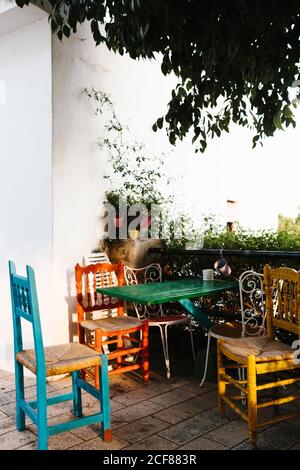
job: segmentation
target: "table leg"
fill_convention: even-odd
[[[184,310],[193,316],[201,325],[207,329],[209,329],[212,325],[213,324],[204,312],[198,307],[189,299],[181,299],[183,300],[178,300],[178,303],[182,306]]]

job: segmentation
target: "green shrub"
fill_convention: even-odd
[[[226,229],[218,232],[214,229],[206,230],[204,237],[204,248],[219,248],[223,247],[227,249],[237,249],[260,250],[277,250],[281,251],[290,250],[300,250],[300,238],[299,234],[285,231],[277,231],[279,232],[265,230],[258,232],[247,231],[241,228],[234,232],[231,232]]]
[[[204,234],[204,248],[226,249],[237,250],[270,250],[275,251],[300,250],[300,239],[299,235],[282,231],[278,232],[267,231],[255,232],[248,232],[240,228],[235,232],[230,232],[226,230],[218,230],[218,227],[211,226]],[[199,277],[202,275],[202,269],[213,268],[215,261],[221,256],[190,253],[187,250],[184,255],[177,255],[166,252],[161,256],[161,262],[164,267],[164,271],[168,273],[168,279],[188,278]],[[232,270],[232,273],[229,279],[233,280],[237,280],[242,272],[250,269],[259,272],[263,272],[263,268],[265,264],[269,264],[273,267],[281,266],[285,266],[300,270],[300,257],[291,259],[283,257],[278,258],[264,257],[252,255],[236,255],[232,256],[225,256]],[[240,304],[238,291],[232,291],[196,300],[197,304],[206,311],[239,314],[240,310]],[[201,326],[194,323],[202,331]],[[221,280],[222,275],[217,274]]]

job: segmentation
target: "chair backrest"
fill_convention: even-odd
[[[96,276],[96,287],[103,287],[103,281],[105,287],[112,286],[117,286],[118,284],[118,279],[115,273],[116,272],[114,272],[110,274],[108,273],[97,273]],[[111,263],[108,257],[105,253],[101,252],[91,252],[91,253],[84,257],[83,260],[83,265],[86,266],[91,264],[95,264],[102,263],[111,264]]]
[[[290,268],[282,267],[272,269],[268,264],[264,268],[264,281],[266,296],[266,307],[267,329],[268,336],[274,337],[274,328],[282,329],[296,334],[300,337],[300,272]]]
[[[110,310],[122,305],[123,305],[123,301],[101,294],[97,294],[97,288],[111,287],[116,285],[115,279],[117,275],[117,284],[121,286],[124,284],[124,267],[122,263],[117,264],[107,263],[97,263],[86,266],[75,265],[75,274],[77,297],[77,302],[83,312],[105,311],[109,312]],[[77,321],[82,321],[85,319],[81,317]]]
[[[38,303],[34,270],[30,266],[26,266],[26,277],[21,276],[16,274],[16,269],[15,264],[11,261],[9,261],[9,269],[11,296],[13,325],[14,343],[14,351],[15,355],[23,349],[22,328],[21,318],[31,323],[33,331],[34,347],[36,356],[37,372],[37,377],[46,379],[46,371],[44,350]]]
[[[101,263],[110,263],[110,261],[106,253],[102,252],[92,252],[85,256],[84,257],[84,265],[94,264]]]
[[[265,295],[263,285],[263,274],[250,270],[243,272],[239,278],[239,291],[241,311],[242,321],[242,336],[261,336],[266,334],[266,320]]]
[[[125,281],[127,285],[133,285],[149,283],[158,282],[162,282],[162,269],[159,263],[153,263],[149,265],[141,268],[132,268],[128,266],[124,266],[124,275]],[[148,306],[134,303],[133,305],[137,315],[141,320],[148,319],[152,316],[163,316],[164,314],[163,309],[161,304]]]

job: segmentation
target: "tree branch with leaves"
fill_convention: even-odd
[[[75,33],[79,24],[88,21],[96,44],[105,44],[109,49],[122,55],[126,53],[133,59],[154,58],[161,61],[161,70],[164,75],[174,74],[177,78],[177,85],[172,91],[167,111],[153,126],[154,130],[165,128],[171,145],[190,135],[197,151],[204,152],[209,139],[220,136],[229,130],[232,123],[250,128],[253,132],[253,146],[263,142],[265,137],[273,136],[277,131],[295,125],[293,106],[290,102],[288,89],[299,79],[300,36],[300,5],[298,0],[195,0],[48,0],[53,9],[50,18],[52,30],[61,39]],[[30,0],[16,0],[19,7],[28,4]]]

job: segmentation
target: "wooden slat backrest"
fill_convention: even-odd
[[[36,360],[36,374],[39,380],[46,383],[46,372],[45,359],[39,309],[34,271],[31,266],[26,266],[26,277],[18,275],[17,276],[15,264],[11,261],[9,261],[9,268],[11,295],[14,339],[14,349],[15,355],[23,349],[22,326],[21,318],[30,322],[32,326],[34,345]]]
[[[264,279],[266,296],[267,326],[268,335],[274,337],[274,328],[283,329],[287,331],[292,332],[300,336],[300,273],[294,269],[282,267],[272,269],[268,264],[264,268]]]
[[[116,274],[113,272],[109,273],[101,273],[97,273],[95,277],[96,277],[96,286],[99,287],[110,287],[110,282],[114,283],[111,285],[118,285],[118,280]],[[85,266],[91,264],[106,263],[110,263],[110,261],[106,253],[100,252],[94,252],[96,253],[91,253],[84,257],[83,261],[84,261],[83,265]],[[103,283],[103,276],[104,278],[104,286]]]
[[[123,264],[121,263],[117,264],[105,263],[97,263],[95,264],[90,264],[87,266],[82,266],[78,264],[75,267],[75,273],[77,297],[78,302],[86,312],[90,312],[100,310],[105,310],[115,308],[122,303],[122,301],[106,296],[97,293],[96,291],[97,287],[111,287],[115,285],[114,277],[117,276],[117,282],[119,286],[124,285]]]

